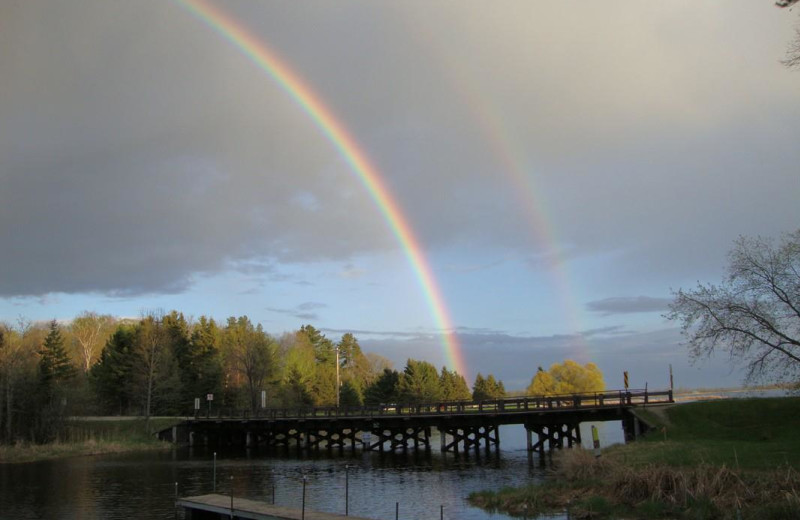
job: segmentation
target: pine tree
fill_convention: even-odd
[[[76,369],[71,363],[68,355],[64,346],[64,340],[61,335],[60,328],[56,320],[51,320],[50,325],[50,330],[44,341],[40,350],[39,371],[39,379],[41,387],[48,399],[52,398],[56,388],[68,383],[76,374]]]

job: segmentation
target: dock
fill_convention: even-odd
[[[264,502],[218,494],[209,494],[205,495],[180,498],[176,499],[176,506],[184,508],[186,520],[220,520],[224,519],[271,520],[337,520],[341,519],[354,520],[375,520],[361,517],[347,516],[340,514],[290,508],[268,504]]]

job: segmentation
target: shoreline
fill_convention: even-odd
[[[140,417],[81,417],[68,419],[63,430],[55,441],[43,444],[34,444],[26,442],[11,444],[0,444],[0,464],[23,464],[72,457],[100,455],[107,454],[171,449],[173,444],[156,439],[152,434],[156,431],[167,428],[176,423],[179,419],[172,417],[151,418],[149,428],[146,428],[145,420]]]
[[[598,458],[590,450],[575,448],[555,453],[552,475],[543,482],[522,487],[472,493],[467,499],[470,504],[491,512],[533,517],[537,515],[569,512],[571,518],[609,519],[614,518],[676,519],[701,518],[733,519],[741,518],[777,519],[800,518],[800,439],[793,434],[800,426],[800,397],[777,397],[750,399],[732,399],[676,404],[656,414],[649,409],[638,415],[652,426],[650,434],[633,443],[607,447]]]

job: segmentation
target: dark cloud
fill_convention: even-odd
[[[673,300],[669,298],[658,298],[642,296],[636,297],[612,297],[589,302],[586,305],[587,309],[593,312],[600,313],[605,316],[620,314],[652,312],[662,312],[668,310],[670,304]]]
[[[795,79],[777,63],[786,45],[769,13],[744,3],[722,8],[671,3],[566,10],[522,1],[504,9],[478,2],[465,9],[411,0],[386,10],[381,4],[354,0],[308,10],[270,3],[228,3],[223,7],[273,47],[313,88],[368,155],[428,256],[449,252],[446,273],[463,279],[513,268],[507,260],[478,261],[474,252],[496,251],[492,258],[525,258],[535,273],[608,260],[584,275],[595,294],[613,294],[620,286],[678,285],[721,272],[725,252],[738,234],[773,234],[796,227],[798,151],[792,139],[800,129]],[[398,251],[398,242],[358,176],[306,114],[278,85],[221,37],[175,3],[76,0],[66,3],[31,0],[0,3],[0,87],[0,267],[0,297],[53,293],[131,295],[184,292],[202,277],[232,270],[278,282],[313,283],[280,269],[328,261],[344,266],[336,276],[355,281],[367,274],[350,262],[356,256]],[[591,302],[588,308],[602,315],[663,310],[663,301],[622,298]],[[735,35],[755,33],[759,35],[745,42]]]

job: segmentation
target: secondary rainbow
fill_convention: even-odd
[[[205,0],[174,0],[238,49],[280,86],[303,110],[314,122],[348,164],[370,195],[402,248],[418,280],[437,327],[441,332],[441,339],[448,364],[461,374],[466,376],[464,359],[441,292],[435,280],[430,266],[423,254],[420,244],[396,200],[392,197],[378,171],[358,144],[323,101],[278,55],[234,18]]]

